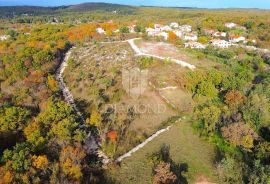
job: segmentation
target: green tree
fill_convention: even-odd
[[[14,106],[12,107],[0,107],[0,132],[15,131],[17,131],[22,130],[28,121],[30,117],[31,112],[28,110],[24,108],[18,107],[14,107]]]

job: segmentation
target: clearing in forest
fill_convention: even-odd
[[[140,40],[136,40],[135,42],[138,47],[143,53],[157,55],[162,57],[166,57],[181,60],[196,66],[197,68],[201,68],[214,67],[218,65],[220,65],[219,64],[208,59],[204,58],[202,59],[195,56],[186,51],[184,48],[177,47],[174,45],[169,43],[152,41]]]
[[[115,181],[115,183],[126,184],[148,184],[152,182],[153,172],[153,164],[150,156],[159,151],[164,144],[168,146],[173,165],[180,169],[176,172],[181,172],[180,183],[199,183],[202,181],[201,177],[203,176],[205,182],[219,183],[218,181],[215,164],[215,157],[216,153],[215,146],[204,140],[194,133],[189,121],[188,120],[184,120],[174,124],[170,129],[170,130],[162,134],[151,142],[146,146],[134,154],[130,157],[123,160],[118,167],[113,167],[107,170],[107,177],[109,177],[111,181]]]
[[[76,48],[70,56],[70,60],[64,74],[64,79],[72,94],[79,109],[87,120],[93,114],[103,121],[99,127],[104,144],[103,148],[108,155],[114,158],[121,155],[140,143],[153,134],[169,122],[172,117],[178,116],[181,111],[189,111],[192,107],[192,97],[181,87],[181,76],[189,70],[174,63],[167,63],[163,61],[152,58],[142,57],[136,57],[132,49],[128,43],[90,43],[80,47]],[[141,68],[147,71],[147,82],[146,87],[139,98],[133,98],[128,92],[123,85],[123,80],[127,80],[123,74],[123,69],[130,70],[130,68]],[[111,132],[118,135],[117,141],[113,146],[108,138]],[[178,93],[170,93],[163,89],[169,86],[175,86]],[[177,99],[175,105],[168,103],[168,99],[171,100]],[[173,108],[176,104],[177,108]]]

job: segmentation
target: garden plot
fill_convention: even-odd
[[[218,65],[218,64],[208,59],[202,59],[195,56],[187,52],[183,48],[179,48],[172,44],[163,42],[148,41],[142,40],[136,40],[136,44],[140,50],[142,52],[147,54],[158,55],[158,56],[170,58],[184,61],[191,64],[196,66],[197,68],[200,67],[214,67]]]

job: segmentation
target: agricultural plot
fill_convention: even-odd
[[[101,122],[98,126],[101,136],[104,151],[110,156],[115,158],[129,150],[157,131],[173,117],[177,116],[188,104],[192,103],[191,98],[185,98],[189,95],[182,90],[179,81],[175,80],[175,74],[181,75],[189,70],[174,63],[166,62],[153,59],[146,59],[142,57],[135,57],[133,52],[128,43],[90,43],[84,46],[79,47],[73,52],[67,68],[64,73],[64,79],[74,97],[76,104],[90,124],[94,113]],[[146,84],[140,96],[136,96],[129,94],[133,92],[125,89],[135,81],[128,81],[125,73],[131,69],[141,67],[145,72],[147,69]],[[173,93],[162,92],[158,90],[167,86],[177,86],[178,93]],[[172,104],[168,103],[168,99],[178,99],[177,101],[179,108],[174,108]],[[116,140],[110,140],[110,132],[116,132],[118,136]]]
[[[190,54],[191,53],[186,52],[184,48],[179,48],[172,44],[163,42],[159,42],[142,40],[138,40],[137,39],[136,44],[140,49],[143,52],[149,54],[158,55],[162,57],[166,57],[176,59],[181,60],[194,65],[198,68],[201,68],[214,67],[218,65],[218,63],[216,63],[208,59],[202,59]]]

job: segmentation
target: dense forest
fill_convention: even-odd
[[[234,22],[247,28],[243,33],[248,38],[257,40],[256,46],[263,48],[270,48],[270,12],[259,10],[209,10],[191,9],[139,7],[99,4],[88,4],[73,6],[52,8],[30,7],[0,7],[0,34],[9,35],[9,39],[0,42],[0,183],[106,183],[100,161],[90,150],[92,145],[87,144],[88,135],[97,133],[95,126],[84,121],[64,99],[55,77],[55,73],[67,51],[73,46],[79,46],[86,42],[94,42],[109,40],[122,40],[131,35],[125,30],[129,24],[134,23],[139,25],[138,32],[143,32],[144,28],[150,26],[154,23],[167,23],[176,21],[182,24],[191,24],[201,38],[208,39],[202,32],[203,29],[216,29],[227,32],[231,31],[224,27],[224,22]],[[203,50],[187,50],[199,59],[206,58],[223,65],[212,69],[201,69],[187,72],[183,78],[186,90],[192,93],[192,98],[197,103],[192,116],[194,130],[203,137],[217,146],[220,154],[218,166],[221,171],[220,178],[225,183],[247,183],[268,184],[270,180],[270,77],[270,56],[264,53],[248,51],[241,48],[225,49],[217,49],[210,46]],[[97,27],[101,27],[107,32],[106,36],[96,33]],[[114,28],[119,28],[121,33],[112,33]],[[110,19],[115,23],[107,23]],[[171,41],[176,44],[175,40]]]

